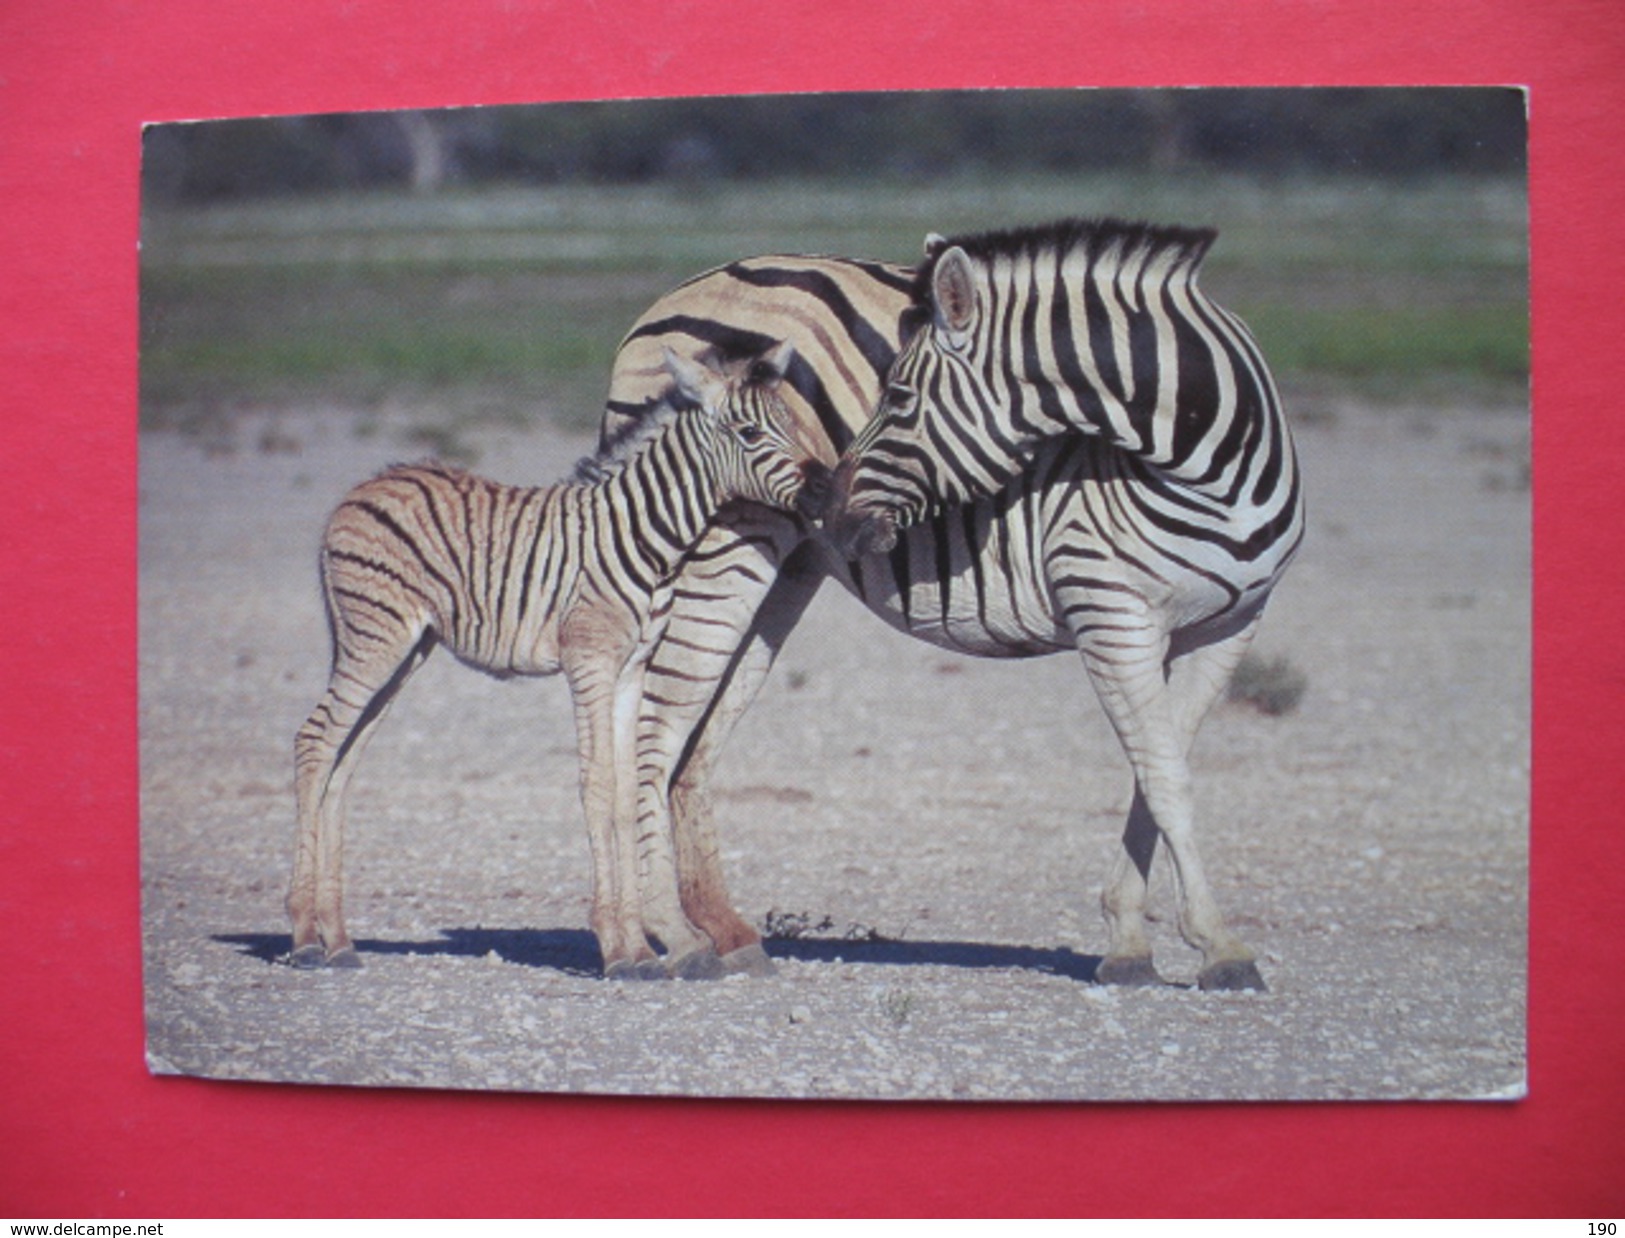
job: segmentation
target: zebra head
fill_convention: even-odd
[[[926,240],[926,258],[916,280],[915,305],[908,317],[917,324],[890,368],[873,417],[845,451],[835,473],[825,524],[837,546],[848,556],[889,551],[899,532],[942,506],[994,493],[1021,470],[1037,441],[1018,442],[987,430],[1002,419],[995,412],[1011,400],[1016,371],[998,372],[1007,362],[993,355],[997,342],[985,324],[992,293],[986,268],[962,248],[934,234]]]
[[[779,390],[796,351],[784,341],[753,358],[725,363],[710,357],[695,359],[664,349],[664,364],[684,400],[696,406],[707,432],[703,440],[707,462],[717,481],[717,498],[749,500],[813,518],[820,514],[828,498],[830,471],[818,458],[815,449],[798,430]]]
[[[1237,393],[1251,400],[1260,370],[1234,321],[1196,291],[1196,272],[1215,235],[1212,231],[1101,219],[1077,219],[956,239],[929,238],[906,319],[918,324],[891,365],[874,416],[848,448],[838,467],[827,528],[845,552],[885,549],[903,529],[945,505],[992,497],[1023,471],[1045,439],[1075,433],[1097,436],[1153,466],[1193,478],[1206,477],[1236,419]]]

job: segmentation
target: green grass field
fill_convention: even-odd
[[[1203,275],[1205,288],[1254,327],[1287,392],[1346,393],[1403,406],[1472,401],[1514,406],[1526,399],[1528,363],[1526,210],[1521,182],[1475,180],[1407,183],[1130,176],[925,184],[775,183],[509,189],[418,198],[395,196],[278,200],[234,207],[150,210],[142,226],[141,403],[144,426],[180,425],[249,405],[303,403],[365,407],[395,398],[444,403],[448,425],[470,417],[525,420],[544,415],[578,428],[595,425],[615,345],[634,318],[663,292],[687,276],[737,257],[766,252],[826,252],[912,262],[927,231],[950,233],[1078,215],[1108,214],[1218,227],[1222,234]]]

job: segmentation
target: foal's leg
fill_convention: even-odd
[[[672,976],[687,979],[711,978],[722,974],[721,964],[711,939],[687,918],[676,894],[676,862],[670,819],[640,812],[641,758],[639,727],[646,700],[647,649],[623,669],[616,686],[613,765],[616,782],[615,813],[612,825],[627,932],[658,941],[665,954],[658,960],[644,959],[635,966],[639,978],[662,979]]]
[[[434,643],[433,634],[418,627],[363,659],[339,649],[325,693],[295,738],[295,778],[298,819],[294,873],[286,904],[292,926],[291,963],[297,967],[357,967],[361,965],[344,923],[342,856],[347,788],[364,749],[397,692],[427,656]]]
[[[719,970],[709,938],[688,923],[674,899],[669,904],[672,915],[651,917],[639,898],[637,833],[637,782],[634,770],[637,725],[643,694],[645,653],[636,649],[632,631],[620,632],[615,619],[595,608],[563,634],[564,666],[575,702],[581,770],[582,797],[594,867],[591,926],[600,943],[606,978],[665,979],[671,968],[683,967],[682,975]],[[655,954],[649,936],[657,936],[669,955],[664,961]]]
[[[616,737],[620,672],[627,658],[627,650],[590,645],[586,637],[574,636],[563,641],[564,669],[571,690],[577,731],[581,794],[593,867],[590,926],[599,943],[607,978],[629,978],[645,974],[651,967],[663,973],[644,934],[636,903],[635,862],[630,829],[616,829],[616,815],[626,807],[628,779],[616,769]]]

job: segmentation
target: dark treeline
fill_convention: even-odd
[[[1355,173],[1378,176],[1520,172],[1525,161],[1525,110],[1521,92],[1495,88],[1271,89],[1004,91],[798,95],[567,104],[233,120],[153,127],[145,136],[145,189],[157,200],[197,202],[281,193],[399,187],[428,191],[450,184],[634,183],[659,178],[836,176],[928,179],[963,174],[1033,171],[1064,173],[1103,169],[1162,171],[1201,169],[1262,173]]]

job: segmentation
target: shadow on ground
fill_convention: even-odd
[[[906,966],[945,966],[972,969],[1017,969],[1057,975],[1092,984],[1101,958],[1062,948],[1043,948],[975,942],[829,938],[803,935],[791,938],[767,938],[763,944],[771,958],[806,962]],[[481,957],[493,954],[504,962],[592,977],[602,974],[601,956],[595,937],[584,929],[442,929],[440,938],[428,941],[359,940],[355,943],[358,954]],[[287,934],[224,934],[212,939],[238,948],[240,953],[267,963],[284,963],[292,945]]]
[[[428,941],[360,939],[354,945],[360,956],[383,955],[482,957],[493,954],[505,962],[593,977],[602,974],[601,956],[596,939],[587,930],[565,929],[513,929],[460,928],[440,930],[440,938]],[[237,947],[241,953],[268,963],[285,963],[291,950],[291,938],[286,934],[217,934],[212,940]]]
[[[800,936],[789,938],[769,938],[763,942],[770,957],[811,962],[837,962],[888,965],[928,965],[978,969],[1020,969],[1058,975],[1093,983],[1101,958],[1062,948],[1042,948],[986,943],[951,941],[831,938]]]

